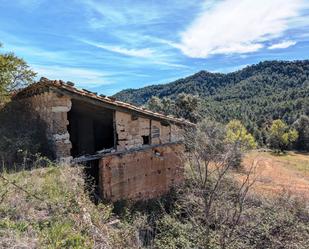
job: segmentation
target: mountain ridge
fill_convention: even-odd
[[[154,85],[138,89],[123,90],[114,96],[118,99],[138,105],[144,105],[153,95],[161,99],[165,98],[176,99],[178,94],[182,93],[198,95],[201,102],[201,106],[199,113],[203,117],[207,117],[222,123],[226,123],[233,119],[239,119],[255,137],[260,144],[265,144],[267,129],[273,120],[278,119],[282,119],[291,126],[301,115],[309,115],[309,60],[301,60],[296,61],[265,61],[254,65],[248,66],[240,70],[226,74],[203,71],[167,84]]]
[[[217,94],[218,90],[222,89],[223,87],[236,85],[242,81],[254,76],[265,74],[273,74],[273,73],[285,76],[289,75],[293,78],[293,74],[304,74],[300,71],[305,71],[306,76],[305,77],[308,81],[309,67],[309,60],[283,61],[278,61],[274,60],[272,61],[264,61],[257,64],[249,65],[242,69],[228,73],[213,73],[203,70],[189,76],[164,84],[152,85],[137,89],[126,89],[119,92],[114,95],[117,99],[139,105],[145,104],[151,96],[156,96],[160,98],[167,97],[173,98],[180,93],[188,93],[198,95],[202,97],[208,97],[212,95]],[[255,82],[252,78],[249,80]]]

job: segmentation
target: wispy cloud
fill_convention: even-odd
[[[183,69],[186,68],[190,68],[189,66],[181,64],[169,62],[160,60],[156,60],[152,61],[153,64],[162,65],[168,67]]]
[[[115,45],[108,45],[96,42],[81,39],[77,39],[80,41],[93,46],[97,48],[103,49],[107,51],[113,52],[118,54],[133,57],[138,57],[136,58],[140,60],[131,61],[131,64],[143,65],[147,64],[156,65],[161,65],[166,67],[179,68],[188,68],[188,66],[173,62],[173,61],[167,53],[162,53],[162,51],[158,52],[154,49],[150,48],[128,48],[122,47]]]
[[[132,3],[131,1],[125,0],[120,3],[111,4],[106,1],[84,0],[80,2],[85,5],[91,13],[91,17],[89,20],[89,24],[94,28],[99,28],[108,27],[111,23],[115,23],[119,26],[132,24],[135,25],[143,25],[152,23],[160,21],[163,13],[162,8],[153,2],[140,1]]]
[[[29,46],[25,46],[19,45],[21,44],[16,45],[12,43],[11,44],[5,43],[4,48],[7,51],[13,51],[18,55],[22,57],[30,57],[30,56],[34,59],[38,59],[42,58],[47,59],[51,61],[72,62],[72,61],[66,52],[62,51],[51,51],[42,49],[37,47]]]
[[[109,28],[111,24],[116,24],[118,27],[132,25],[137,26],[141,26],[158,24],[162,25],[163,23],[178,22],[190,18],[191,13],[204,4],[201,0],[169,0],[143,1],[129,0],[115,1],[89,0],[75,0],[78,1],[87,8],[89,17],[89,23],[92,28]],[[181,15],[185,10],[187,15]]]
[[[96,91],[106,91],[112,93],[124,88],[139,87],[150,82],[166,82],[202,70],[217,70],[223,72],[234,70],[243,65],[255,63],[268,59],[306,59],[306,53],[309,48],[309,0],[157,0],[141,1],[131,0],[114,1],[110,0],[82,0],[64,1],[56,0],[51,4],[46,0],[0,0],[0,41],[4,46],[1,51],[13,51],[16,55],[25,59],[41,76],[72,81],[78,86]],[[287,47],[291,48],[275,52],[271,49]],[[292,42],[297,42],[298,46],[294,46]]]
[[[85,88],[93,88],[98,87],[104,85],[108,85],[114,83],[109,79],[107,79],[111,74],[93,70],[83,68],[69,67],[64,67],[55,65],[51,66],[41,65],[32,65],[33,69],[38,73],[38,78],[43,76],[52,79],[60,79],[66,81],[73,81],[77,86]]]
[[[293,46],[298,42],[294,41],[282,41],[282,42],[274,44],[268,47],[268,49],[272,50],[275,49],[282,49],[287,48],[291,46]]]
[[[186,56],[197,58],[205,58],[210,55],[217,54],[247,53],[257,51],[264,47],[264,42],[280,36],[289,28],[289,23],[295,18],[299,17],[304,1],[300,0],[262,0],[258,1],[246,0],[223,0],[212,6],[206,8],[194,22],[181,35],[181,42],[177,46]]]
[[[139,49],[133,48],[126,48],[118,46],[110,45],[103,44],[90,41],[84,41],[86,40],[82,41],[88,44],[108,51],[117,53],[122,54],[128,56],[139,57],[144,58],[148,58],[153,56],[155,51],[149,48],[143,48]]]

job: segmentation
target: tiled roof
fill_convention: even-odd
[[[51,89],[55,88],[61,90],[67,91],[74,94],[87,97],[91,99],[99,101],[104,103],[110,105],[117,107],[124,108],[144,115],[156,117],[156,118],[181,124],[193,125],[194,124],[184,119],[176,118],[170,115],[164,115],[160,113],[153,112],[145,108],[139,107],[131,104],[116,100],[115,98],[102,95],[97,95],[97,93],[92,92],[85,89],[79,89],[75,88],[73,83],[69,82],[65,83],[64,81],[60,80],[51,80],[42,77],[38,83],[34,83],[23,89],[17,92],[13,95],[13,99],[18,99],[30,96],[35,95],[46,90],[47,89]]]

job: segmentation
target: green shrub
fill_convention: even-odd
[[[91,244],[90,246],[87,242],[88,237],[79,232],[74,229],[74,223],[66,221],[62,222],[61,221],[57,221],[50,224],[50,226],[44,228],[41,233],[41,244],[44,245],[44,248],[51,249],[63,249],[67,248],[74,249],[84,249],[91,248]]]
[[[156,228],[157,232],[155,236],[154,244],[156,248],[169,249],[194,248],[194,242],[193,238],[194,234],[192,232],[192,224],[188,223],[183,223],[178,219],[173,218],[169,214],[162,217],[164,218],[159,219],[156,224]]]

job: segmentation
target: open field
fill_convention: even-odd
[[[253,187],[254,191],[259,194],[268,196],[281,194],[285,192],[298,197],[304,197],[309,200],[309,154],[305,154],[293,152],[289,152],[284,155],[275,155],[270,152],[261,152],[253,151],[246,155],[243,163],[246,169],[249,169],[253,162],[256,162],[256,171],[255,169],[256,182]]]

